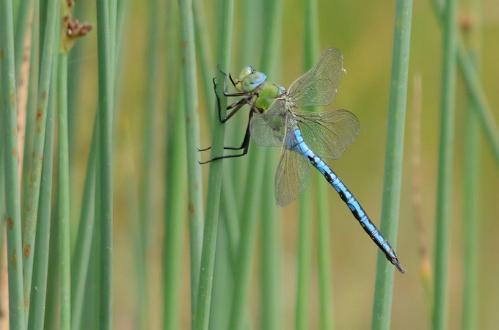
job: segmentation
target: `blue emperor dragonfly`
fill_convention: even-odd
[[[334,160],[339,158],[345,150],[355,139],[359,132],[360,126],[357,117],[350,111],[343,109],[317,112],[313,111],[303,111],[299,109],[328,105],[334,101],[339,83],[345,72],[341,51],[337,49],[327,49],[312,68],[293,82],[287,90],[281,86],[268,82],[265,74],[257,71],[250,66],[243,69],[236,81],[229,73],[229,79],[236,91],[230,94],[224,87],[224,97],[240,97],[239,100],[227,106],[228,114],[224,119],[218,106],[219,119],[223,124],[247,104],[250,108],[248,124],[243,142],[237,147],[224,147],[229,150],[240,150],[240,153],[215,157],[204,163],[225,158],[242,157],[248,152],[250,137],[260,146],[281,147],[281,154],[275,177],[275,193],[276,203],[280,206],[285,206],[297,198],[307,185],[309,174],[309,164],[316,168],[340,196],[364,230],[383,252],[387,258],[400,272],[405,273],[394,250],[365,212],[358,200],[324,160]]]

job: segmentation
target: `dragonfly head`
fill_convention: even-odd
[[[286,89],[282,86],[277,86],[277,97],[281,97],[282,96],[286,93]]]
[[[252,66],[247,66],[242,69],[239,75],[239,79],[236,83],[236,88],[242,92],[252,92],[260,86],[266,81],[267,77],[264,73],[256,71]]]

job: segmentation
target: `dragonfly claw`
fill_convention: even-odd
[[[206,151],[211,149],[211,146],[209,146],[205,148],[198,148],[200,147],[197,148],[198,152],[201,152]]]

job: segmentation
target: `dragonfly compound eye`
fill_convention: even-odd
[[[260,72],[253,72],[242,80],[242,89],[249,92],[254,90],[264,83],[267,79],[266,75]]]
[[[245,66],[241,71],[239,75],[239,79],[242,80],[243,80],[247,77],[254,72],[255,72],[254,68],[251,66]]]

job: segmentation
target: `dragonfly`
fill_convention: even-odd
[[[225,123],[247,104],[250,109],[245,136],[240,146],[223,148],[227,150],[239,150],[239,153],[215,157],[204,163],[227,158],[241,157],[248,153],[250,138],[258,145],[269,147],[280,147],[281,153],[274,181],[276,203],[280,206],[284,206],[295,200],[306,188],[310,174],[310,165],[318,171],[339,195],[364,230],[399,272],[405,272],[399,261],[396,252],[371,220],[358,200],[326,162],[338,159],[359,134],[360,125],[356,115],[345,109],[322,111],[310,111],[310,107],[319,107],[328,105],[334,101],[340,81],[345,72],[342,53],[339,49],[332,48],[324,51],[315,65],[308,71],[293,82],[288,89],[268,81],[266,75],[250,66],[244,68],[236,80],[229,74],[229,79],[236,92],[230,93],[224,85],[224,97],[239,97],[240,99],[227,106],[227,114],[224,118],[221,112],[219,96],[216,92],[216,80],[213,81],[218,103],[218,113],[220,122]]]

